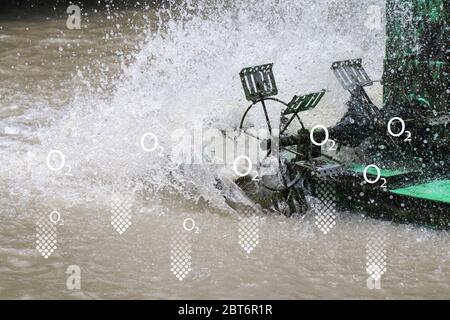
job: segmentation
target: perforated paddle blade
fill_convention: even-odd
[[[258,66],[241,69],[240,76],[246,98],[249,101],[256,101],[261,99],[267,97],[273,96],[278,94],[277,88],[272,69],[273,64],[266,64]]]
[[[373,82],[368,75],[362,66],[362,59],[354,59],[352,60],[338,61],[333,63],[331,68],[338,80],[341,84],[345,90],[352,92],[359,87],[369,86],[373,84]]]
[[[288,106],[284,113],[284,115],[293,114],[312,109],[316,107],[321,100],[325,93],[325,90],[322,90],[322,91],[314,93],[307,94],[302,96],[294,96],[292,100],[288,103]]]

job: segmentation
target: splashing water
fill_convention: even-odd
[[[71,103],[50,115],[53,119],[35,131],[32,138],[38,144],[28,145],[13,145],[4,150],[2,157],[7,158],[8,170],[2,171],[15,183],[48,195],[62,194],[68,190],[61,187],[61,183],[77,184],[86,190],[112,184],[116,188],[142,188],[151,184],[154,189],[173,189],[189,198],[197,199],[201,196],[216,203],[221,199],[214,187],[217,171],[207,166],[185,166],[169,161],[168,155],[174,143],[171,133],[179,128],[191,132],[199,122],[204,128],[228,129],[236,127],[245,105],[238,75],[242,67],[274,61],[277,81],[283,97],[329,87],[333,88],[332,97],[317,111],[306,116],[313,121],[333,123],[344,110],[342,101],[345,97],[332,78],[328,67],[332,61],[341,58],[362,56],[368,66],[377,65],[379,73],[383,50],[381,31],[361,30],[350,33],[342,33],[333,22],[334,1],[271,1],[239,1],[232,4],[212,3],[208,1],[190,2],[161,9],[155,13],[156,19],[145,28],[146,37],[139,44],[128,64],[123,59],[120,73],[102,93],[89,84],[89,77],[79,65],[78,75],[70,82],[74,97]],[[74,177],[71,181],[57,176],[45,166],[45,160],[50,150],[61,150]],[[143,152],[138,142],[145,132],[152,132],[157,136],[166,156]],[[350,23],[363,23],[367,13],[361,9],[360,15]],[[185,147],[190,148],[191,140],[186,138]],[[143,182],[139,187],[135,180]],[[87,84],[79,87],[80,82]]]

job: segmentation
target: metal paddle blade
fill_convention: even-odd
[[[272,69],[273,64],[266,64],[259,66],[252,67],[241,69],[240,76],[241,80],[245,94],[247,100],[254,102],[263,98],[273,96],[278,94],[278,92],[275,80]]]
[[[369,86],[373,84],[373,82],[368,75],[362,66],[362,59],[355,59],[351,60],[339,61],[333,63],[331,67],[335,75],[345,90],[352,92],[359,87]]]
[[[288,106],[284,113],[284,115],[292,114],[296,114],[300,112],[312,109],[316,107],[321,100],[325,93],[325,90],[322,90],[322,91],[314,93],[307,94],[302,96],[294,96],[292,100],[288,103]]]

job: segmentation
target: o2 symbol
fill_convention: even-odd
[[[318,146],[322,146],[328,143],[330,144],[329,151],[336,151],[337,149],[335,148],[336,144],[335,140],[329,139],[329,134],[328,130],[325,126],[321,125],[315,125],[310,131],[310,140],[314,145]],[[325,133],[325,137],[323,141],[319,143],[314,139],[314,133],[316,129],[320,129],[324,131]]]
[[[387,129],[389,134],[394,137],[399,137],[405,134],[408,136],[403,140],[406,142],[411,142],[411,137],[412,135],[410,131],[406,131],[406,127],[405,123],[403,119],[399,117],[394,117],[390,119],[387,125]],[[395,133],[392,131],[392,126],[394,122],[395,121],[396,121],[400,122],[401,126],[401,130],[399,132]]]
[[[250,158],[246,156],[242,155],[236,158],[233,164],[233,170],[235,174],[241,177],[247,176],[251,173],[255,174],[254,175],[252,179],[254,181],[259,181],[260,179],[259,174],[257,170],[253,170],[253,164]],[[238,163],[241,159],[246,161],[247,165],[247,168],[244,172],[240,172],[237,167],[238,167]]]
[[[183,227],[186,231],[190,232],[194,231],[194,233],[198,234],[200,230],[199,227],[197,227],[194,219],[190,218],[186,218],[183,222]]]
[[[370,184],[376,184],[379,180],[383,181],[383,184],[380,186],[383,188],[387,188],[387,184],[386,186],[387,181],[385,178],[381,178],[381,172],[378,166],[377,166],[373,164],[366,166],[363,172],[363,176],[365,181]],[[375,179],[369,179],[367,175],[368,171],[371,168],[375,169],[376,173],[376,175]]]
[[[46,160],[46,164],[48,168],[52,171],[54,171],[67,176],[74,176],[71,172],[72,168],[70,165],[66,165],[66,161],[65,156],[61,151],[57,150],[51,150],[48,154]],[[56,157],[58,161],[55,161],[60,164],[55,166],[54,167],[54,163],[52,163],[52,158],[54,162]],[[66,171],[64,172],[63,168],[66,168]]]
[[[54,224],[64,225],[64,221],[61,216],[61,214],[57,211],[52,211],[49,215],[49,217],[50,221]]]
[[[164,148],[161,146],[159,146],[159,142],[158,137],[154,134],[150,132],[146,132],[141,138],[140,143],[142,149],[146,152],[154,152],[156,149],[158,152],[158,156],[163,156],[163,154]],[[147,147],[146,143],[145,145],[146,139],[150,139],[150,137],[153,142],[153,144],[151,148]]]

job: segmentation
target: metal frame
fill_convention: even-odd
[[[247,100],[255,102],[264,98],[276,95],[278,94],[278,91],[273,73],[273,64],[267,64],[258,66],[245,68],[241,70],[240,75],[241,81],[245,94]]]
[[[241,120],[239,127],[242,133],[244,122],[250,110],[259,103],[261,103],[265,117],[270,136],[272,133],[272,128],[266,106],[265,101],[274,101],[287,107],[281,116],[291,114],[292,116],[280,132],[280,135],[284,133],[296,117],[303,129],[304,126],[299,116],[299,112],[309,110],[317,106],[325,93],[325,90],[301,96],[295,96],[288,104],[272,96],[278,95],[278,91],[273,72],[273,64],[266,64],[260,66],[250,67],[242,69],[240,73],[240,77],[246,99],[252,103],[246,110]],[[284,183],[282,188],[271,188],[263,184],[264,187],[270,190],[279,192],[288,190],[298,183],[301,177],[298,172],[296,176],[292,181],[286,181],[283,176]],[[279,147],[282,149],[297,154],[296,152],[287,148]],[[271,150],[268,150],[267,156],[269,156]]]
[[[356,90],[361,87],[368,86],[372,86],[373,82],[368,75],[365,70],[362,66],[362,59],[355,59],[351,60],[338,61],[334,62],[331,67],[336,77],[345,90],[348,90],[351,94]]]

